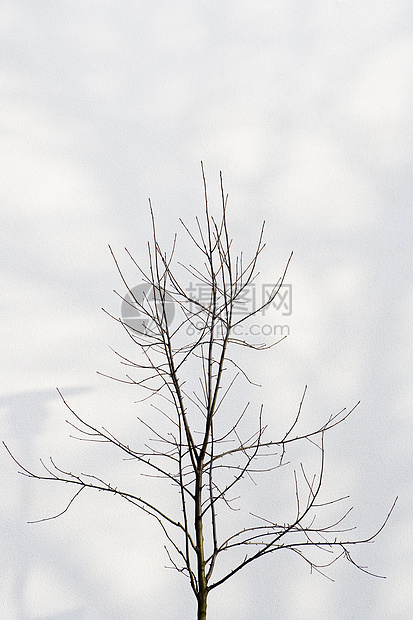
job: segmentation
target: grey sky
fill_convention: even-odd
[[[332,570],[335,584],[312,574],[299,558],[274,554],[211,596],[210,619],[349,620],[355,618],[403,620],[412,614],[412,345],[412,103],[413,11],[410,1],[354,0],[190,2],[5,0],[0,4],[0,68],[1,367],[0,436],[31,462],[52,453],[72,468],[78,463],[128,476],[116,457],[67,439],[66,412],[53,391],[58,385],[81,413],[122,430],[137,415],[136,392],[96,375],[96,370],[118,375],[121,370],[109,347],[128,346],[123,335],[99,308],[120,314],[120,301],[111,290],[123,291],[107,249],[109,242],[120,255],[125,245],[143,263],[150,229],[147,199],[151,197],[158,219],[160,236],[168,248],[180,216],[190,223],[203,209],[200,160],[204,160],[212,203],[219,198],[219,170],[223,171],[234,235],[249,249],[265,218],[267,248],[262,261],[262,281],[277,279],[292,249],[295,254],[288,277],[293,289],[293,314],[283,318],[291,334],[255,371],[264,387],[260,394],[271,422],[294,411],[305,383],[309,383],[308,423],[361,400],[361,406],[327,443],[328,486],[332,494],[351,494],[355,523],[364,534],[378,526],[397,494],[401,498],[390,524],[374,545],[357,551],[357,559],[388,579],[375,580],[342,563]],[[29,526],[25,521],[56,513],[65,505],[65,491],[22,479],[5,453],[0,453],[2,472],[0,515],[2,557],[0,594],[5,617],[11,620],[150,618],[177,620],[195,615],[188,583],[165,566],[162,537],[153,523],[112,498],[84,497],[60,520]],[[270,509],[271,491],[263,486]],[[181,233],[183,254],[189,246]]]

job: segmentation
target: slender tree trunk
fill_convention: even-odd
[[[197,619],[200,620],[206,620],[207,616],[206,614],[207,610],[207,596],[206,592],[205,594],[201,599],[201,592],[198,598],[198,614]]]
[[[196,506],[195,515],[195,525],[197,548],[197,563],[198,585],[198,595],[197,599],[198,605],[198,609],[197,620],[206,620],[207,616],[207,598],[208,592],[207,581],[205,571],[204,543],[203,530],[202,505],[202,466],[197,473],[195,496],[195,502]]]
[[[201,520],[200,527],[202,539],[202,545],[199,550],[198,557],[198,581],[199,585],[197,601],[198,605],[198,609],[197,620],[206,620],[207,616],[207,599],[208,591],[205,573],[205,565],[203,543],[202,526],[202,522]]]

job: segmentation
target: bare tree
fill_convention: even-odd
[[[150,204],[153,233],[152,244],[148,244],[150,262],[145,272],[128,252],[146,286],[146,293],[140,297],[127,281],[112,250],[112,255],[128,294],[125,302],[140,313],[141,320],[134,323],[115,317],[139,351],[134,360],[118,354],[122,363],[137,372],[137,378],[128,373],[122,380],[147,392],[141,407],[147,417],[138,419],[151,438],[137,447],[124,442],[108,430],[91,424],[73,410],[61,395],[72,416],[68,422],[76,430],[79,439],[109,443],[141,466],[141,473],[168,481],[175,491],[176,508],[170,509],[128,490],[122,490],[95,475],[65,471],[51,457],[49,463],[41,461],[44,471],[39,474],[23,466],[7,448],[25,476],[73,485],[74,493],[66,508],[53,518],[64,514],[84,489],[105,491],[121,497],[156,519],[167,541],[166,548],[171,566],[187,577],[197,600],[197,620],[206,620],[208,594],[257,559],[281,549],[289,549],[305,560],[313,570],[321,572],[342,556],[361,570],[369,572],[353,560],[352,547],[374,540],[386,524],[394,505],[381,526],[368,537],[354,538],[344,523],[351,507],[322,522],[318,516],[319,511],[328,516],[329,506],[344,501],[344,497],[321,499],[324,470],[326,433],[346,420],[355,407],[328,416],[323,424],[310,430],[300,430],[306,387],[293,418],[277,439],[267,438],[267,427],[263,420],[263,406],[258,406],[255,414],[250,414],[250,403],[240,406],[237,401],[229,403],[236,381],[253,382],[234,353],[245,348],[260,352],[278,343],[255,343],[240,336],[240,327],[273,303],[282,286],[291,256],[282,275],[262,307],[237,313],[246,291],[258,276],[257,263],[263,249],[263,224],[253,256],[246,260],[242,253],[235,255],[228,227],[227,200],[221,179],[222,206],[218,220],[210,213],[204,171],[202,167],[205,196],[205,219],[203,225],[197,217],[195,233],[182,224],[201,260],[198,264],[174,262],[176,235],[170,254],[164,253],[159,244],[154,215]],[[257,514],[257,509],[244,511],[240,522],[238,493],[243,484],[264,473],[269,474],[290,464],[295,508],[288,522],[281,522],[272,514]],[[319,454],[318,472],[310,474],[301,462],[295,469],[286,459],[291,445],[309,442]],[[202,300],[191,295],[182,283],[182,270],[203,284]],[[324,562],[317,561],[308,553],[312,549],[327,555]],[[255,430],[251,432],[251,415],[256,415]],[[173,302],[175,314],[173,322],[169,311]]]

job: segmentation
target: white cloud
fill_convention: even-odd
[[[276,200],[290,224],[302,228],[316,228],[320,231],[326,230],[335,231],[356,231],[370,222],[374,212],[375,193],[369,181],[350,166],[331,137],[317,133],[297,137],[292,143],[286,166],[280,173],[273,186],[276,196]]]
[[[386,165],[395,166],[404,161],[409,151],[412,139],[411,109],[413,97],[413,74],[411,66],[411,59],[413,55],[413,43],[410,37],[396,40],[371,53],[363,64],[354,82],[350,87],[349,100],[349,112],[358,123],[360,128],[365,131],[370,141],[368,155],[373,163],[381,167]]]

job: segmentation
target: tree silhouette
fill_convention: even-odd
[[[306,392],[305,388],[295,414],[277,439],[269,438],[261,403],[252,414],[250,402],[240,406],[233,394],[236,382],[243,381],[255,385],[235,353],[247,349],[255,354],[271,348],[277,343],[254,342],[245,328],[258,313],[270,308],[280,291],[292,256],[288,260],[284,272],[263,304],[255,309],[246,309],[245,294],[258,275],[257,264],[264,247],[262,225],[255,251],[250,258],[235,254],[228,226],[227,199],[221,178],[221,208],[218,220],[210,212],[204,170],[202,166],[205,201],[204,224],[196,217],[195,233],[181,221],[201,261],[175,264],[176,234],[169,255],[160,248],[152,207],[150,202],[153,236],[148,248],[148,267],[145,271],[127,251],[143,282],[139,291],[128,283],[112,250],[112,255],[127,292],[122,305],[130,306],[130,317],[112,317],[120,323],[137,349],[135,360],[117,353],[122,364],[132,369],[121,381],[135,385],[146,393],[141,405],[144,417],[138,418],[149,438],[138,445],[124,442],[108,430],[89,423],[72,409],[61,394],[64,403],[71,413],[70,424],[79,439],[109,443],[141,466],[141,474],[170,482],[175,505],[171,509],[169,499],[166,506],[132,490],[120,489],[94,474],[76,473],[62,469],[52,457],[48,463],[41,460],[44,472],[36,473],[21,464],[6,446],[24,476],[73,485],[74,493],[67,505],[55,518],[66,512],[83,490],[94,489],[120,496],[157,520],[166,539],[166,549],[171,566],[187,577],[197,601],[197,619],[206,620],[208,594],[257,559],[276,551],[288,549],[303,558],[313,570],[321,572],[339,558],[345,558],[359,569],[368,572],[353,560],[352,547],[373,541],[386,524],[394,505],[381,526],[367,537],[353,538],[344,522],[352,507],[344,509],[332,519],[327,507],[348,499],[343,497],[323,500],[321,496],[324,474],[326,433],[346,420],[355,407],[328,416],[323,424],[310,430],[300,430]],[[244,486],[263,474],[276,476],[272,487],[277,490],[277,469],[292,468],[291,480],[296,509],[287,522],[281,522],[275,514],[260,514],[257,509],[243,506]],[[308,442],[318,452],[317,472],[309,474],[302,462],[295,466],[287,460],[290,447]],[[197,298],[185,289],[182,276],[185,272],[202,284],[203,298]],[[325,554],[325,561],[315,560],[309,553],[311,549]],[[256,419],[253,432],[251,418]]]

